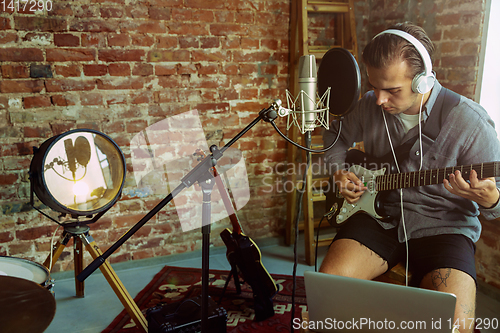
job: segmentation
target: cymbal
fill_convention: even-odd
[[[54,317],[56,308],[56,302],[54,297],[47,289],[32,281],[20,278],[8,276],[0,276],[0,315],[1,331],[5,333],[36,333],[45,331]]]

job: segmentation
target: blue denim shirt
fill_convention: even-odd
[[[500,203],[489,209],[480,206],[476,203],[448,192],[441,184],[403,189],[403,210],[408,239],[444,234],[463,234],[475,242],[480,238],[481,226],[478,217],[480,213],[487,219],[494,219],[500,217]],[[459,104],[452,109],[434,143],[424,152],[422,170],[450,167],[488,162],[500,161],[500,146],[493,122],[484,109],[480,105],[462,95]],[[331,174],[340,168],[345,168],[346,151],[356,142],[364,142],[365,153],[377,157],[381,157],[391,152],[391,148],[381,108],[377,106],[375,94],[370,90],[357,104],[354,110],[345,116],[342,123],[340,139],[324,156],[324,161]],[[385,116],[393,146],[397,147],[418,134],[418,125],[405,133],[403,124],[399,116],[386,113]],[[378,221],[386,229],[397,227],[400,243],[405,240],[402,223],[400,223],[401,207],[399,191],[391,191],[387,197],[385,206],[386,212],[399,218],[391,222]],[[427,120],[442,86],[436,81],[422,114],[422,122]],[[420,170],[420,158],[412,157],[399,162],[400,172],[406,172]],[[329,130],[325,130],[323,138],[325,146],[330,145],[337,136],[339,121],[334,119]],[[500,187],[499,177],[497,179],[497,187]]]

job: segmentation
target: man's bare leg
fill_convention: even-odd
[[[320,268],[320,272],[336,275],[370,280],[384,273],[388,268],[387,262],[374,252],[357,241],[350,239],[338,239],[332,243],[324,259]]]
[[[456,269],[448,268],[439,268],[425,275],[420,285],[420,287],[428,289],[451,293],[457,296],[457,300],[455,314],[452,325],[456,324],[460,325],[458,328],[461,333],[469,333],[474,331],[474,324],[476,301],[476,285],[474,279],[468,274]]]

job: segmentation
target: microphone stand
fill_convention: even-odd
[[[211,194],[214,184],[212,180],[214,176],[210,170],[214,167],[225,151],[261,120],[272,123],[275,128],[274,120],[278,117],[278,111],[282,102],[277,100],[267,108],[261,110],[257,118],[255,119],[231,140],[220,150],[214,145],[210,147],[211,154],[207,156],[182,179],[180,184],[137,223],[131,228],[116,242],[106,251],[85,268],[76,278],[82,282],[91,274],[104,263],[109,256],[114,252],[134,234],[177,195],[185,189],[197,182],[202,189],[203,196],[202,213],[202,301],[201,314],[202,312],[201,324],[202,332],[207,332],[208,322],[208,288],[209,266],[209,256],[211,209]]]

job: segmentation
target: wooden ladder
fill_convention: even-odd
[[[300,0],[292,0],[291,23],[290,80],[290,90],[293,96],[297,96],[300,90],[298,86],[298,64],[301,56],[311,54],[315,55],[317,60],[321,60],[324,54],[333,47],[341,47],[349,50],[357,60],[357,44],[353,0],[338,1]],[[328,174],[313,178],[313,171],[310,167],[306,176],[305,189],[303,200],[304,221],[298,225],[299,230],[304,230],[305,246],[305,258],[308,265],[314,265],[316,243],[314,239],[314,229],[318,227],[320,218],[314,218],[314,203],[326,200],[321,190],[312,191],[328,184]],[[295,222],[297,214],[297,190],[288,192],[287,199],[287,219],[285,241],[289,245],[294,243],[295,227]],[[296,165],[300,156],[305,163],[307,153],[312,161],[315,154],[302,152],[299,156],[297,147],[289,144],[288,151],[288,163]],[[322,149],[322,137],[318,127],[312,134],[312,149]],[[295,184],[295,189],[301,190],[302,176],[296,174],[299,172],[290,172],[287,182]],[[319,20],[327,18],[329,25],[325,28],[320,29],[310,23],[309,18],[313,23],[315,15]],[[305,141],[299,135],[300,131],[296,128],[291,128],[288,135],[295,142]],[[317,38],[313,42],[314,35],[330,36],[331,43],[324,44]],[[332,239],[328,238],[319,241],[318,246],[329,245]],[[325,219],[323,226],[329,226]],[[329,23],[333,21],[333,27]],[[298,171],[298,168],[292,169]]]

